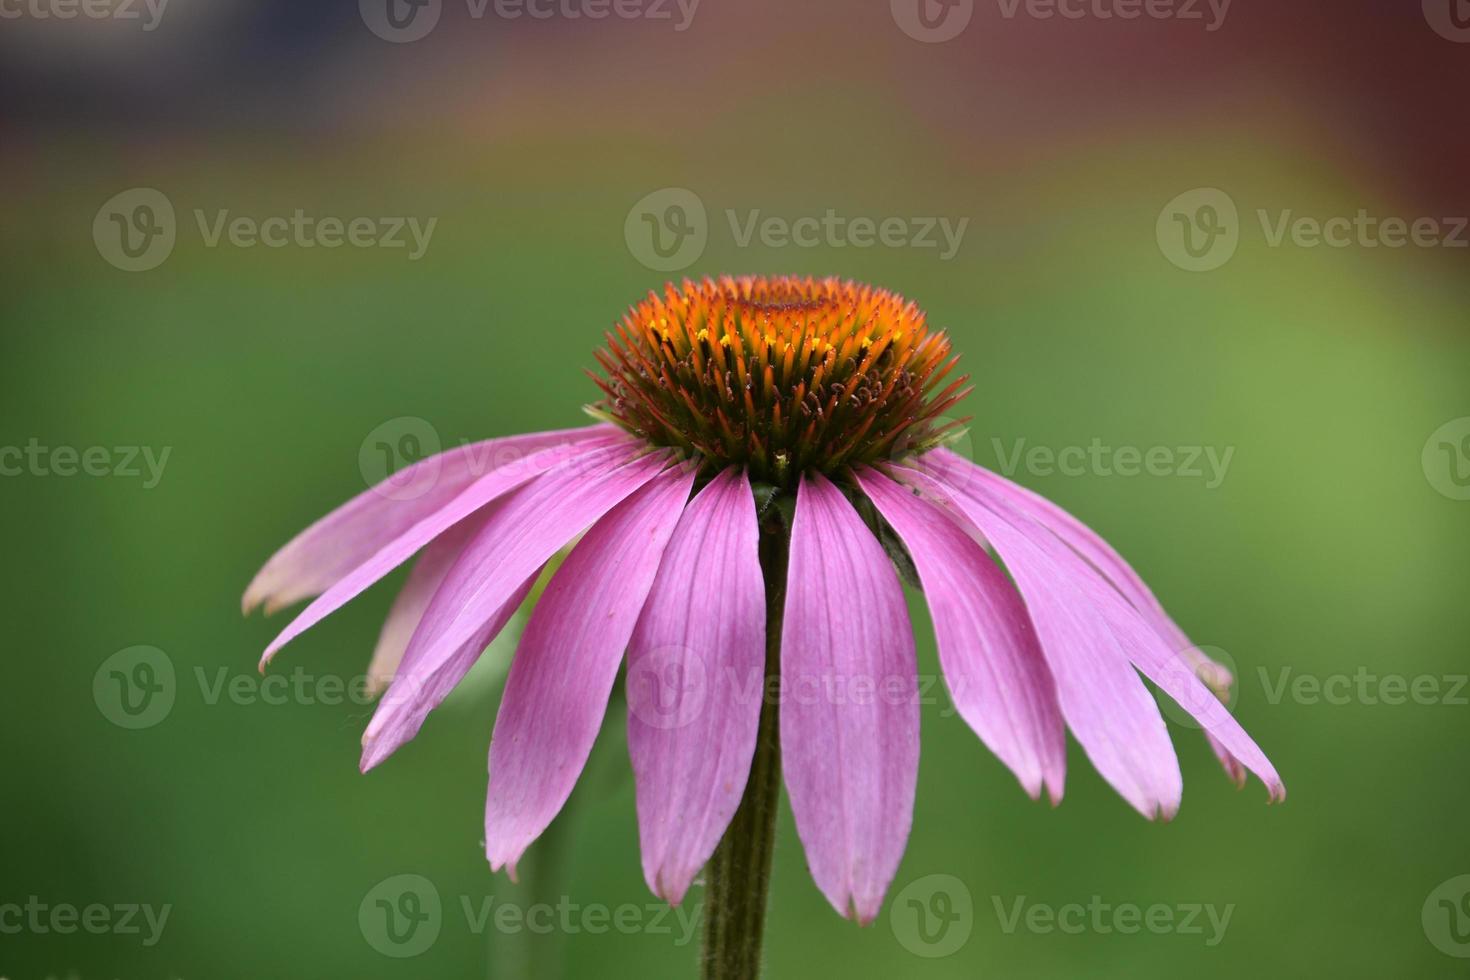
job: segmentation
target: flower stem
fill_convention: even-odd
[[[755,980],[760,974],[762,941],[774,842],[775,822],[781,787],[777,697],[787,552],[786,532],[778,524],[763,528],[760,549],[767,604],[765,677],[756,744],[749,778],[741,803],[706,869],[705,925],[702,975],[705,980]]]

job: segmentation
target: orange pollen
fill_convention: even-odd
[[[848,466],[897,459],[932,448],[965,422],[943,416],[970,391],[965,375],[946,382],[958,362],[944,333],[928,331],[922,310],[892,292],[838,278],[762,277],[745,276],[669,284],[629,310],[607,335],[607,347],[595,355],[606,377],[593,376],[605,396],[592,410],[653,445],[675,448],[700,459],[710,472],[735,463],[747,467],[753,479],[784,488],[809,469],[837,476]]]

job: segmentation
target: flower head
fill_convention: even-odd
[[[597,380],[606,396],[598,409],[629,432],[651,444],[676,448],[700,460],[710,473],[730,464],[744,466],[753,480],[790,488],[804,471],[838,475],[845,468],[924,451],[961,424],[942,415],[968,393],[964,376],[943,385],[957,363],[945,334],[928,331],[922,310],[894,293],[849,281],[791,277],[725,277],[664,288],[629,310],[597,357],[608,377]]]
[[[416,464],[417,496],[367,491],[310,527],[269,560],[245,593],[246,609],[316,597],[267,649],[264,659],[414,555],[419,556],[385,624],[370,672],[387,689],[364,736],[363,769],[377,765],[410,738],[513,616],[550,560],[571,546],[529,616],[510,670],[490,746],[485,842],[491,866],[510,869],[563,806],[587,758],[624,665],[644,877],[658,895],[679,902],[730,824],[749,777],[776,639],[781,770],[812,875],[838,912],[871,921],[898,866],[911,825],[919,751],[918,677],[907,607],[891,553],[913,568],[932,616],[942,670],[957,711],[1032,797],[1062,798],[1068,728],[1102,776],[1145,817],[1172,816],[1183,792],[1179,766],[1161,714],[1140,673],[1197,718],[1233,779],[1253,771],[1279,799],[1285,791],[1272,765],[1221,703],[1230,675],[1192,645],[1130,565],[1092,530],[1053,504],[940,446],[950,425],[942,416],[964,392],[944,335],[927,331],[921,311],[889,292],[835,280],[738,278],[671,286],[630,310],[601,356],[604,424],[469,444]],[[774,540],[784,561],[778,590],[761,555]],[[752,480],[789,505],[758,511]]]

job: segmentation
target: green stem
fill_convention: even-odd
[[[766,586],[767,627],[765,676],[757,738],[750,776],[737,812],[706,868],[705,926],[702,976],[707,980],[755,980],[760,974],[762,941],[774,842],[775,822],[781,787],[777,696],[787,551],[785,532],[778,524],[763,529],[761,540],[761,564]]]

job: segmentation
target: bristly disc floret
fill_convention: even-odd
[[[833,475],[848,466],[924,451],[964,423],[942,415],[969,392],[964,375],[945,384],[957,361],[943,332],[928,332],[923,311],[892,292],[837,278],[743,277],[667,284],[662,295],[651,292],[608,333],[608,347],[596,355],[607,377],[594,377],[606,396],[590,410],[653,444],[675,448],[700,458],[709,469],[744,464],[754,479],[784,487],[808,469]]]

